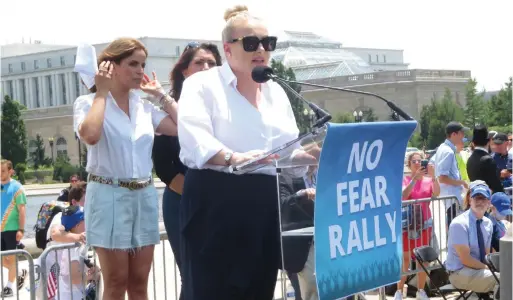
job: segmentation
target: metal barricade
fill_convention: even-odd
[[[74,286],[71,273],[72,267],[71,252],[82,246],[80,243],[69,243],[63,244],[53,245],[46,248],[38,259],[40,264],[37,269],[39,274],[40,283],[34,292],[36,293],[39,299],[45,300],[49,299],[78,300],[85,299],[87,291],[85,283],[87,283],[85,271],[85,261],[88,261],[87,248],[84,249],[84,255],[79,255],[79,268],[82,278],[79,287],[82,294],[79,299],[74,299]],[[65,292],[58,287],[66,281],[60,279],[65,276],[60,272],[63,268],[61,263],[66,255],[67,267],[67,277],[69,277],[69,290],[70,298],[61,298],[61,293]],[[96,293],[100,294],[98,289],[101,285],[99,280],[97,280],[91,284],[94,284],[97,288]],[[95,263],[92,265],[96,267],[96,259],[94,259]]]
[[[149,299],[178,299],[180,292],[180,275],[170,246],[166,232],[160,232],[160,245],[156,246],[149,283],[153,286],[148,289]],[[67,254],[73,249],[82,245],[78,243],[71,243],[50,246],[39,256],[39,266],[35,265],[32,256],[25,250],[2,251],[2,256],[13,255],[23,255],[29,263],[30,299],[48,299],[48,281],[52,265],[61,261],[60,256]],[[428,204],[431,219],[426,225],[430,227],[429,244],[439,253],[441,260],[445,260],[447,253],[447,234],[446,209],[454,203],[458,203],[455,196],[419,199],[402,201],[403,211],[415,206]],[[403,227],[410,229],[402,232],[403,236],[409,238],[402,240],[405,244],[403,252],[411,254],[412,249],[408,240],[416,238],[415,233],[407,233],[419,231],[415,227],[411,230],[411,226],[418,224],[415,213],[412,218],[407,220]],[[277,283],[275,291],[275,299],[286,299],[286,286],[289,281],[285,272],[280,271],[277,278]],[[403,276],[413,275],[423,271],[420,267],[413,270],[407,270],[402,273]],[[96,299],[101,299],[102,278],[97,283],[98,290]],[[55,299],[61,299],[58,287]],[[35,286],[38,279],[40,284],[39,289]],[[97,255],[92,250],[95,263]],[[427,268],[431,270],[438,268],[437,266]],[[51,284],[59,284],[58,280]],[[57,272],[57,277],[61,275]],[[50,259],[53,255],[54,259]]]
[[[181,279],[170,245],[167,241],[168,239],[166,232],[160,232],[160,245],[156,246],[154,256],[150,277],[148,282],[149,286],[148,291],[149,299],[160,300],[169,300],[179,299],[180,289],[181,285],[179,284]],[[58,256],[58,251],[68,251],[81,245],[71,243],[65,244],[50,246],[40,255],[40,265],[35,272],[39,273],[40,283],[40,289],[37,294],[39,299],[48,300],[48,295],[46,292],[49,284],[48,280],[51,267],[48,262],[48,258],[54,256]],[[283,292],[287,280],[285,272],[279,272],[276,285],[275,299],[285,299]],[[61,299],[58,287],[55,299]],[[97,299],[101,299],[101,291],[97,290]],[[102,287],[101,278],[97,286]],[[93,250],[95,259],[96,255]]]
[[[403,268],[402,276],[409,276],[407,283],[408,285],[412,284],[417,285],[416,281],[412,276],[424,271],[419,267],[412,269],[413,258],[413,249],[421,246],[428,245],[434,248],[439,255],[441,262],[447,258],[448,234],[447,210],[455,205],[457,208],[457,214],[461,213],[458,201],[455,196],[445,196],[443,197],[418,199],[410,200],[402,200],[402,224],[403,246],[403,254],[409,254],[409,257],[403,257],[403,264],[407,263],[409,267],[406,271]],[[430,271],[440,268],[439,265],[426,267]],[[422,214],[414,213],[421,210]],[[426,212],[431,216],[425,216]],[[421,217],[423,220],[416,219]]]
[[[1,261],[0,264],[1,287],[4,288],[3,268],[4,267],[3,262],[3,258],[9,256],[14,256],[15,260],[16,286],[18,283],[18,273],[19,269],[18,262],[19,262],[18,257],[20,255],[26,259],[28,263],[28,274],[27,274],[29,281],[30,294],[29,296],[31,300],[36,300],[35,289],[35,278],[36,274],[34,266],[34,262],[32,256],[25,250],[19,249],[12,250],[4,251],[0,252]],[[16,291],[16,298],[20,300],[20,291]],[[13,287],[13,290],[17,290],[17,287]]]

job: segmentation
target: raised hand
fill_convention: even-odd
[[[114,64],[109,61],[104,61],[100,63],[99,69],[96,75],[95,76],[95,84],[97,92],[105,95],[109,93],[112,85],[112,74],[114,66]]]
[[[149,76],[145,74],[142,80],[140,87],[141,90],[150,95],[155,99],[150,99],[150,101],[154,102],[159,100],[164,94],[165,96],[165,91],[158,80],[155,72],[152,72],[153,80],[150,80]]]

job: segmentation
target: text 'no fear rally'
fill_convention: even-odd
[[[339,218],[343,218],[366,211],[366,217],[357,218],[349,222],[349,229],[335,224],[328,227],[329,232],[330,254],[331,259],[336,259],[337,257],[349,255],[354,251],[360,252],[385,245],[389,242],[396,243],[396,211],[373,215],[372,219],[368,217],[368,210],[377,209],[386,206],[390,206],[390,201],[387,195],[387,179],[383,176],[378,175],[337,183],[336,187],[337,199],[337,214]],[[383,147],[383,141],[379,139],[372,142],[354,143],[350,154],[347,170],[347,175],[376,169],[380,163]],[[392,241],[387,241],[386,236],[390,236]],[[386,229],[391,234],[383,234]]]

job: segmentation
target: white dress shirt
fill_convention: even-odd
[[[207,161],[220,151],[224,149],[240,153],[256,150],[268,151],[295,139],[299,133],[289,100],[285,92],[277,83],[269,82],[261,85],[261,100],[258,110],[247,101],[236,88],[237,80],[229,65],[225,63],[220,67],[216,67],[207,71],[197,73],[185,80],[181,94],[178,112],[178,133],[181,149],[180,158],[183,163],[190,168],[201,169],[205,168],[228,172],[228,167],[207,164]],[[275,169],[263,169],[256,171],[265,174],[275,174]]]
[[[101,138],[96,145],[87,145],[87,172],[96,175],[120,179],[137,179],[148,178],[151,174],[153,164],[151,155],[155,130],[167,114],[152,104],[143,100],[134,92],[130,92],[129,99],[129,116],[120,108],[109,93],[106,102],[105,114]],[[95,94],[81,96],[74,102],[74,129],[78,136],[78,128],[91,108]]]

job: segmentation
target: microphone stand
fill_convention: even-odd
[[[296,84],[315,87],[352,93],[357,94],[372,96],[382,100],[397,114],[406,120],[415,120],[392,102],[379,95],[368,92],[361,91],[343,88],[327,86],[318,84],[294,81],[281,78],[273,74],[270,74],[270,77],[275,80],[283,82]],[[310,104],[314,104],[319,110],[324,111],[313,103],[307,102]],[[296,91],[290,88],[296,95],[300,95]],[[325,123],[331,119],[331,116],[325,121],[321,125]],[[316,124],[323,119],[321,118]],[[311,108],[313,109],[315,113],[315,109]]]
[[[316,123],[312,127],[314,130],[322,127],[326,123],[332,119],[332,117],[329,113],[325,111],[315,104],[305,99],[295,90],[287,83],[292,83],[303,84],[298,82],[285,80],[275,75],[269,74],[272,79],[283,83],[285,84],[281,85],[285,87],[297,97],[304,102],[308,104],[308,105],[316,115],[317,119]]]

